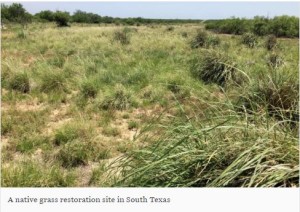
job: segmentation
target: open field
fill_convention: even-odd
[[[298,118],[299,84],[299,39],[277,38],[276,48],[266,49],[266,37],[259,37],[253,42],[238,35],[213,34],[209,32],[202,36],[204,26],[199,24],[153,25],[134,27],[77,24],[59,29],[55,24],[32,23],[24,31],[17,25],[9,25],[2,31],[1,44],[1,89],[2,93],[1,122],[1,156],[2,187],[64,187],[81,186],[109,187],[114,186],[171,187],[284,187],[299,186],[299,122]]]

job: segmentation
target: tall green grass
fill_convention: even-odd
[[[225,105],[226,111],[224,115],[224,107],[213,105],[216,109],[214,113],[206,112],[205,118],[200,121],[186,120],[178,120],[168,125],[161,125],[165,130],[165,132],[153,140],[151,145],[141,150],[137,150],[125,156],[123,161],[119,164],[122,170],[122,178],[115,184],[116,186],[153,187],[280,187],[299,186],[299,172],[298,159],[299,155],[298,138],[297,133],[293,133],[290,128],[279,124],[270,117],[264,121],[265,114],[256,113],[252,114],[240,114],[231,108],[229,104]]]

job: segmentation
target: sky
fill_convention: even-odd
[[[129,17],[158,18],[169,19],[219,19],[228,18],[233,16],[243,18],[251,18],[257,15],[262,16],[267,16],[271,18],[280,15],[290,15],[299,16],[300,2],[220,2],[172,2],[167,2],[21,2],[25,9],[32,14],[34,14],[42,10],[53,10],[51,11],[60,10],[67,11],[71,13],[79,9],[83,11],[95,13],[104,16],[108,16],[124,18]]]

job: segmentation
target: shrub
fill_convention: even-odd
[[[266,44],[265,44],[268,51],[269,49],[269,51],[274,49],[277,45],[277,40],[275,35],[269,35],[268,37],[267,35]]]
[[[51,22],[54,21],[54,14],[53,12],[49,10],[44,10],[46,11],[42,11],[40,12],[35,14],[35,16],[36,16],[41,19],[44,20]]]
[[[54,19],[57,24],[58,27],[65,27],[69,26],[68,24],[70,17],[69,13],[68,12],[56,11],[54,14]]]
[[[251,21],[249,20],[237,18],[230,18],[232,19],[216,20],[206,21],[206,23],[205,28],[208,30],[212,30],[218,33],[234,34],[239,35],[249,31],[251,27]]]
[[[235,71],[235,65],[231,62],[229,58],[216,51],[209,51],[201,57],[197,57],[193,59],[191,67],[191,72],[194,77],[207,83],[215,83],[221,86],[224,86],[227,81],[230,80],[236,80]]]
[[[242,39],[242,43],[249,47],[250,48],[252,48],[256,46],[257,42],[257,38],[254,34],[250,33],[245,33],[244,35],[243,33]]]
[[[191,43],[191,47],[194,48],[204,47],[207,41],[207,37],[208,37],[207,33],[205,31],[199,30],[194,38]]]
[[[281,16],[278,16],[273,18],[270,23],[270,32],[278,37],[299,37],[299,18],[294,16],[290,16],[285,15]]]
[[[14,90],[24,93],[28,93],[30,90],[30,84],[28,75],[24,72],[25,73],[16,73],[11,76],[9,81],[8,84],[8,88]]]
[[[253,23],[253,30],[252,30],[254,34],[259,36],[263,36],[267,34],[268,34],[269,28],[269,19],[264,17],[260,17],[258,16],[254,18]]]

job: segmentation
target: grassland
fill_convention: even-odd
[[[202,46],[199,31],[205,26],[190,24],[169,26],[163,25],[153,25],[136,27],[84,25],[75,25],[65,28],[58,28],[53,24],[33,23],[23,30],[18,25],[9,25],[2,31],[1,70],[2,95],[1,120],[1,185],[7,187],[59,187],[84,186],[109,187],[113,186],[174,187],[282,187],[299,186],[298,102],[299,90],[299,39],[278,38],[276,48],[270,51],[266,47],[266,37],[259,37],[251,45],[243,44],[242,36],[206,34]]]

